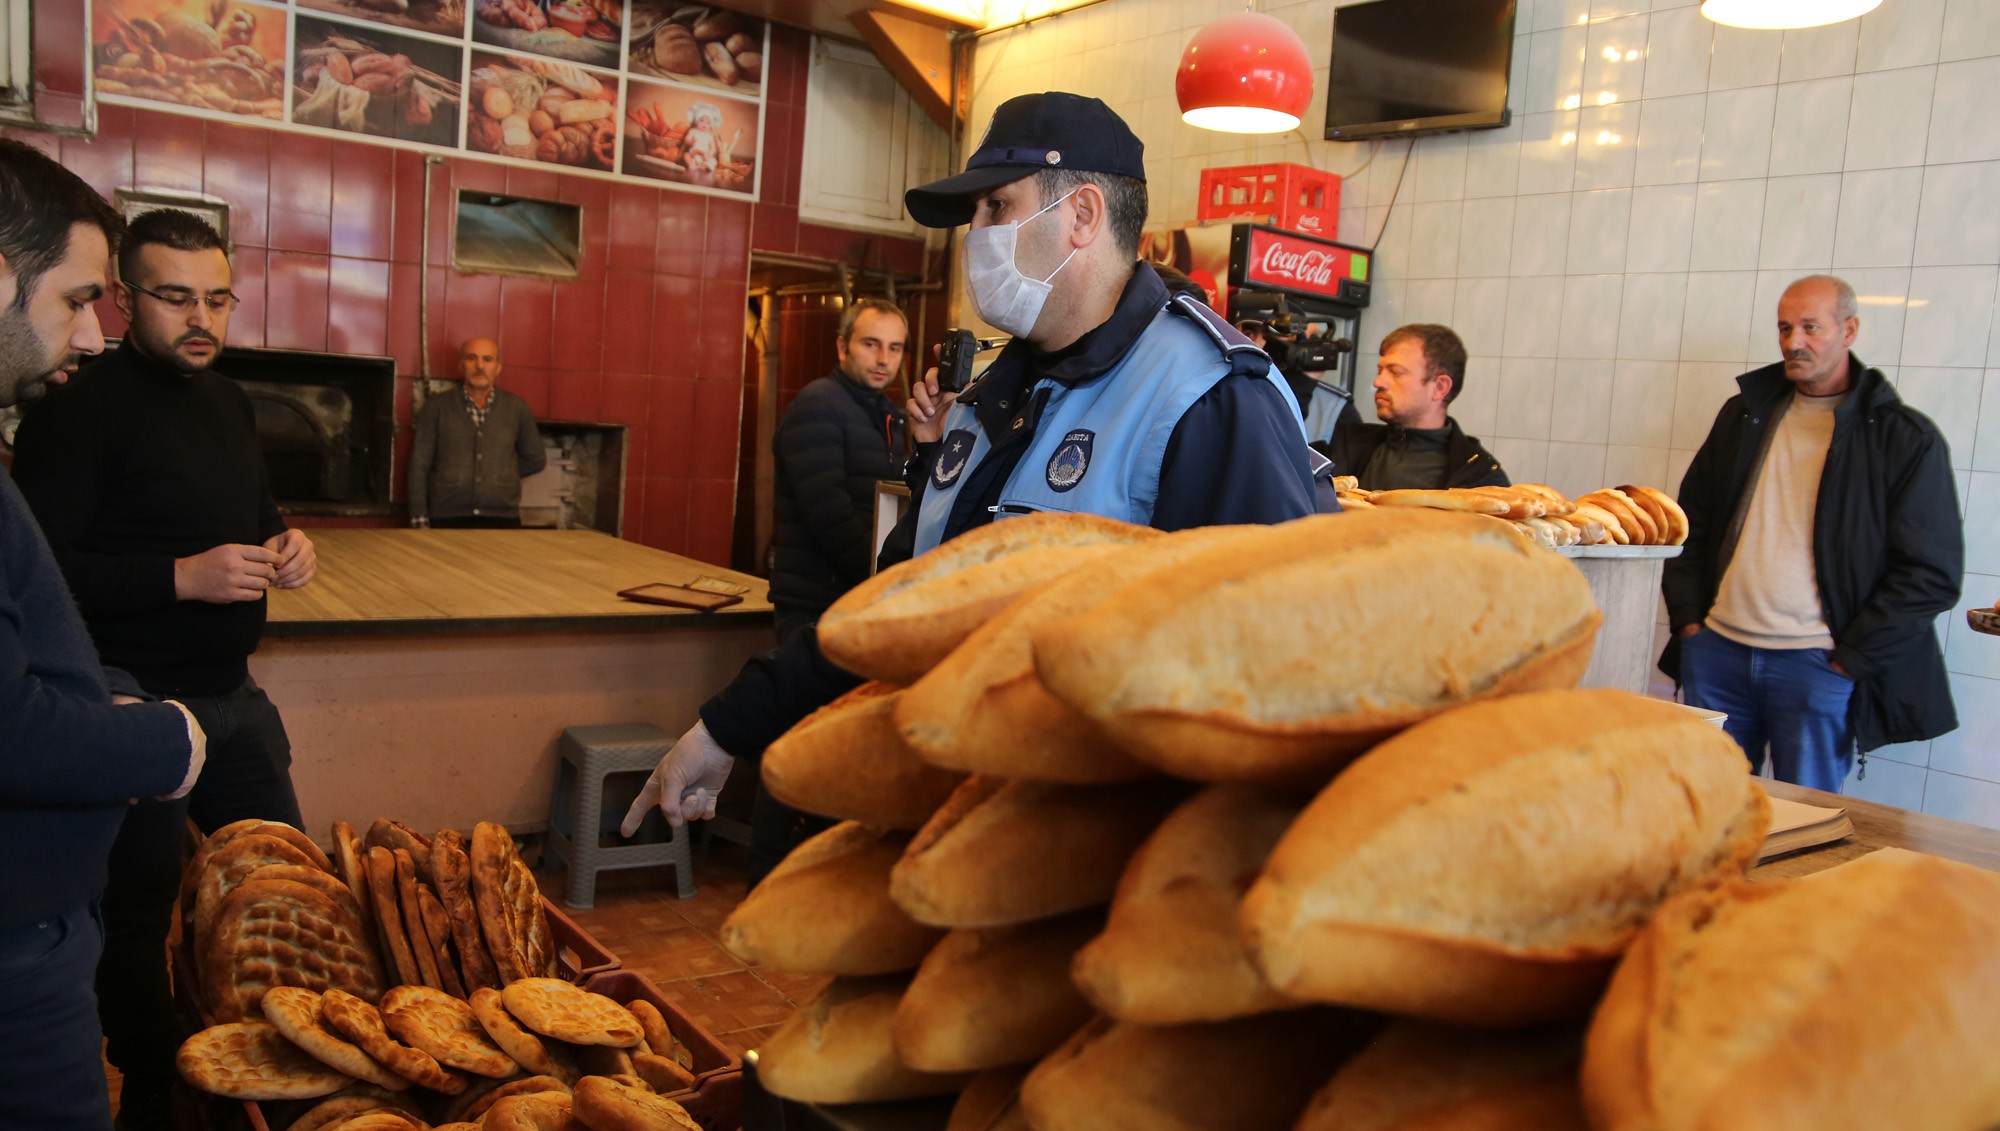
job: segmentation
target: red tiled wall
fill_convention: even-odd
[[[125,107],[99,106],[100,133],[90,140],[8,132],[52,152],[104,194],[132,185],[206,192],[229,202],[240,308],[232,321],[230,340],[240,345],[393,356],[397,362],[398,472],[406,466],[413,385],[426,347],[432,376],[454,376],[457,343],[471,336],[498,336],[503,358],[502,386],[522,396],[540,418],[620,423],[629,427],[625,537],[720,564],[729,562],[745,350],[742,328],[750,247],[853,258],[856,264],[921,262],[921,244],[797,223],[808,36],[790,28],[773,28],[761,203],[448,157],[433,172],[429,265],[422,264],[423,155],[413,152]],[[458,274],[450,266],[450,218],[457,189],[475,189],[575,203],[583,208],[585,246],[577,281]],[[417,287],[429,288],[430,340],[419,341]],[[107,298],[100,308],[108,335],[124,328]]]

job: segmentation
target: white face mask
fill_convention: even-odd
[[[1076,254],[1076,247],[1048,277],[1038,280],[1022,275],[1015,262],[1018,232],[1022,226],[1061,204],[1077,190],[1073,189],[1023,221],[972,229],[964,239],[967,280],[976,309],[984,321],[1013,337],[1026,337],[1032,330],[1052,289],[1051,282]]]

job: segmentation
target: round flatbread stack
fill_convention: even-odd
[[[286,1040],[271,1023],[259,1021],[218,1024],[189,1037],[176,1056],[178,1070],[191,1085],[214,1094],[246,1100],[310,1099],[332,1093],[352,1082],[349,1077],[325,1065]]]
[[[336,1030],[360,1047],[368,1056],[414,1083],[448,1094],[458,1094],[467,1088],[466,1077],[442,1068],[429,1054],[396,1041],[387,1031],[380,1013],[374,1005],[339,991],[330,991],[323,996],[322,1005],[326,1018]]]
[[[502,983],[555,974],[555,941],[542,908],[539,887],[503,825],[482,821],[475,826],[471,853],[471,886],[485,941]]]
[[[436,989],[405,985],[392,988],[384,994],[380,1009],[387,1029],[398,1039],[428,1054],[442,1064],[488,1077],[502,1078],[517,1074],[521,1066],[489,1038],[468,1003]]]
[[[363,933],[356,915],[316,888],[290,880],[256,880],[239,885],[223,902],[202,960],[202,978],[214,1016],[222,1022],[258,1017],[261,998],[272,986],[291,985],[317,990],[340,989],[370,1001],[379,998],[383,979],[375,952]]]
[[[471,995],[469,1005],[475,1017],[485,1032],[509,1057],[531,1072],[548,1075],[556,1075],[559,1069],[538,1036],[523,1027],[506,1011],[500,991],[489,987],[482,987]]]
[[[679,1104],[632,1085],[602,1077],[588,1077],[578,1082],[572,1109],[578,1119],[592,1128],[643,1128],[649,1131],[700,1131],[700,1127]]]
[[[549,978],[530,978],[511,983],[501,992],[506,1009],[526,1027],[545,1036],[572,1044],[632,1048],[644,1039],[644,1029],[628,1009],[609,998],[583,990],[571,983]]]
[[[378,1063],[355,1044],[349,1042],[329,1024],[324,1014],[321,994],[301,987],[281,986],[267,992],[261,1004],[265,1017],[284,1037],[321,1062],[348,1075],[394,1091],[402,1091],[411,1087],[411,1082]],[[353,1113],[366,1109],[357,1107]]]
[[[196,881],[193,905],[194,939],[204,941],[211,938],[216,917],[224,899],[254,871],[264,866],[281,864],[312,868],[312,859],[287,840],[257,832],[247,832],[226,843],[213,853]]]

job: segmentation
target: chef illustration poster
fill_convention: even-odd
[[[472,39],[483,45],[601,67],[617,68],[623,32],[625,0],[472,0]]]
[[[282,118],[286,79],[286,14],[284,9],[240,0],[98,0],[92,11],[92,54],[95,90],[100,95],[162,102],[195,110],[274,120]]]
[[[350,19],[363,20],[455,38],[463,38],[466,0],[296,0],[300,7],[329,13]]]
[[[628,175],[751,194],[755,194],[760,104],[727,97],[718,93],[632,79],[628,81],[627,110],[623,124],[623,172]]]

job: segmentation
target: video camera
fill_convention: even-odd
[[[1335,369],[1341,354],[1353,351],[1349,339],[1333,337],[1325,324],[1311,321],[1308,313],[1294,309],[1280,293],[1239,291],[1230,298],[1231,315],[1240,330],[1251,324],[1265,335],[1265,349],[1280,369],[1307,372],[1320,372]]]

